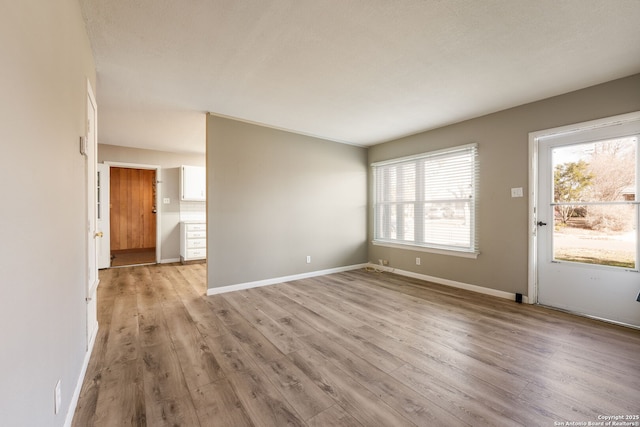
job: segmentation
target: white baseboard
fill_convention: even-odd
[[[206,291],[208,296],[236,291],[271,285],[290,281],[319,276],[335,273],[354,270],[364,268],[370,264],[361,264],[316,271],[281,277],[250,282],[214,288],[210,288]]]
[[[476,285],[436,277],[414,272],[402,270],[380,265],[369,263],[367,267],[379,270],[390,272],[408,277],[444,285],[488,295],[515,301],[515,293],[506,292]],[[523,303],[529,303],[527,296],[523,296]]]
[[[160,264],[175,263],[180,262],[180,258],[173,258],[171,259],[162,259],[160,262]]]
[[[65,420],[64,427],[71,427],[73,419],[77,406],[80,394],[84,381],[88,366],[94,347],[96,339],[98,335],[99,324],[90,342],[89,343],[87,351],[84,358],[83,363],[79,377],[72,397]]]

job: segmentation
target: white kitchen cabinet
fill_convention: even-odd
[[[180,196],[182,201],[206,201],[206,168],[198,166],[181,166],[180,171],[180,180],[181,184],[180,191]]]
[[[180,259],[182,263],[186,263],[187,261],[202,260],[206,259],[206,223],[202,221],[185,221],[180,223]]]

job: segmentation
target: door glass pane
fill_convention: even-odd
[[[636,166],[638,137],[627,137],[623,138],[557,147],[552,150],[553,178],[553,202],[552,207],[554,212],[553,259],[559,261],[568,261],[637,269],[638,211],[635,203],[637,190]]]
[[[560,261],[568,261],[636,269],[637,234],[634,225],[637,206],[629,205],[600,205],[588,207],[588,213],[583,217],[572,218],[568,225],[562,223],[562,219],[556,214],[553,242],[554,248],[554,259]]]

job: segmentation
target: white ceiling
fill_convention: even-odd
[[[157,0],[80,0],[95,59],[98,74],[99,142],[108,144],[186,152],[205,152],[205,112],[356,145],[370,145],[512,107],[640,72],[640,0]]]

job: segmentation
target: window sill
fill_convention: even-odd
[[[459,251],[427,247],[415,245],[394,243],[389,242],[377,241],[373,240],[372,244],[376,246],[380,246],[400,249],[424,252],[439,254],[472,259],[477,259],[480,253]]]

